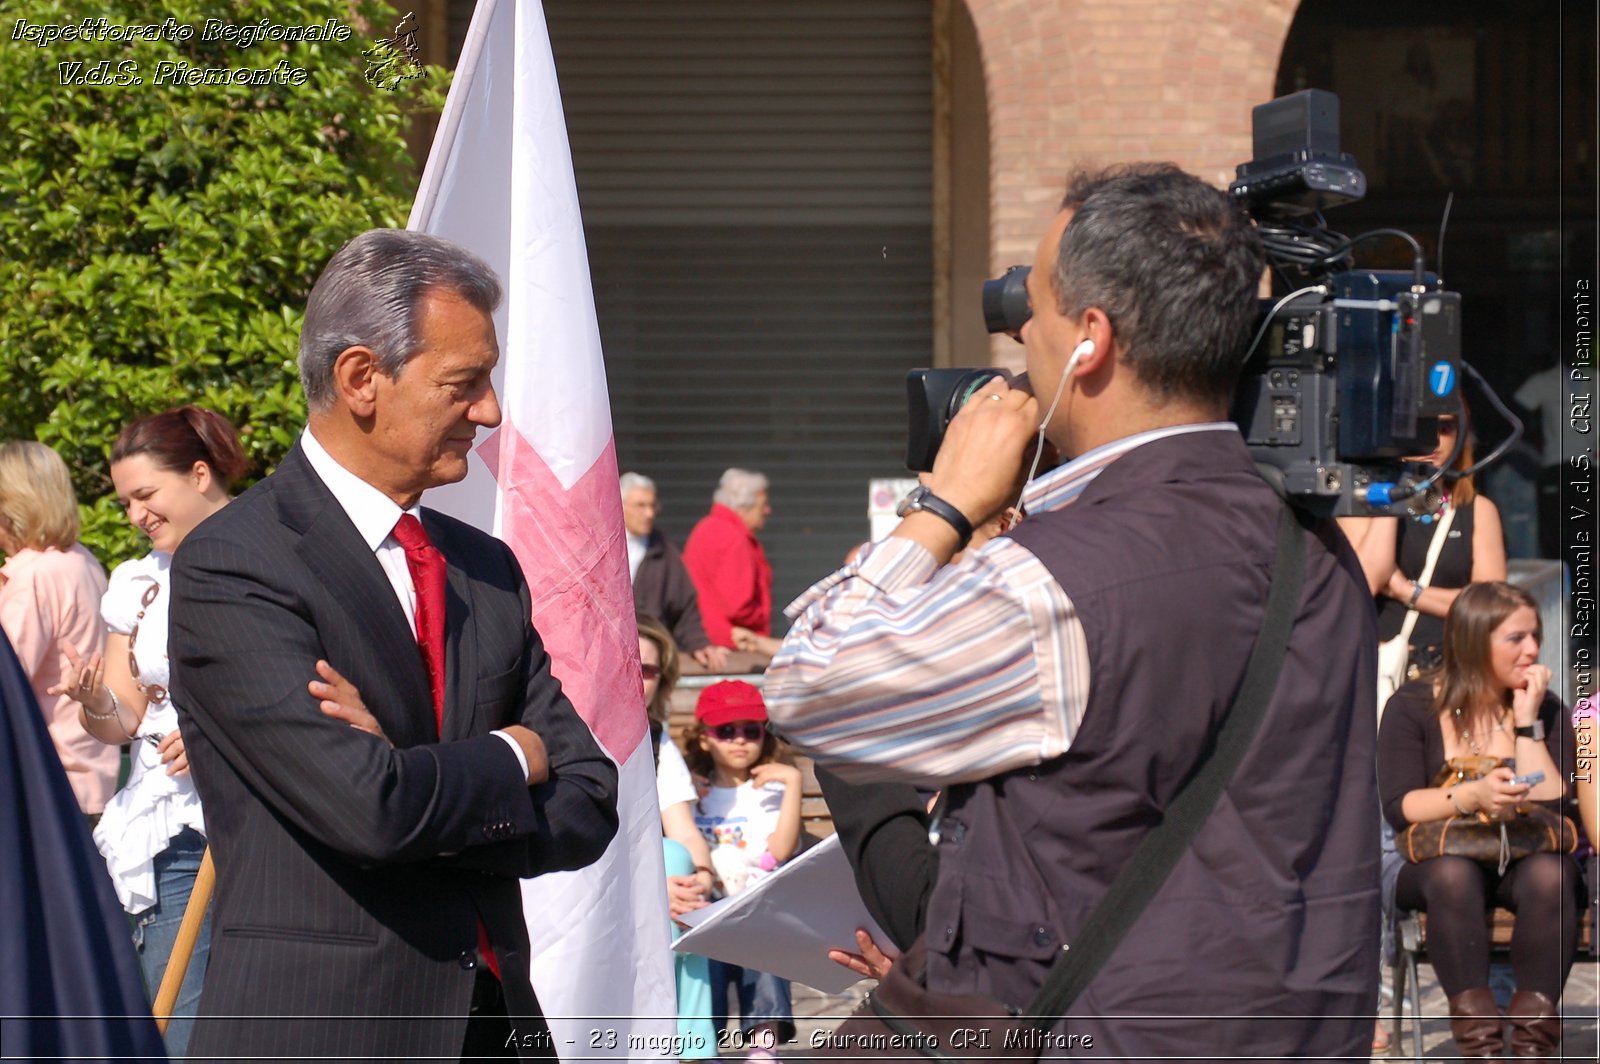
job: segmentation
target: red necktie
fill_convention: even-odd
[[[446,563],[442,555],[432,544],[420,522],[413,514],[402,514],[392,533],[404,551],[416,594],[416,635],[428,671],[438,734],[442,737],[445,661],[444,643]],[[481,919],[478,924],[479,949],[491,972],[499,978],[499,967]]]
[[[411,514],[403,514],[393,530],[394,537],[404,550],[416,595],[415,619],[417,640],[429,675],[437,732],[442,738],[445,668],[444,649],[446,562],[431,542],[417,517]]]

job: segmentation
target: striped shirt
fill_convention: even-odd
[[[1010,539],[1000,536],[943,569],[920,543],[894,536],[863,548],[856,560],[810,588],[785,611],[795,622],[765,676],[763,690],[770,717],[788,740],[859,778],[890,778],[935,785],[972,781],[1058,757],[1069,748],[1087,704],[1090,680],[1087,644],[1082,623],[1066,594],[1037,557]],[[1239,431],[1234,424],[1217,422],[1151,430],[1107,443],[1029,484],[1023,495],[1024,513],[1038,514],[1067,508],[1112,461],[1144,444],[1194,431]]]

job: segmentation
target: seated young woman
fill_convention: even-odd
[[[1521,589],[1502,582],[1472,584],[1459,593],[1445,620],[1441,667],[1395,692],[1384,714],[1378,739],[1378,778],[1384,814],[1399,833],[1411,825],[1482,812],[1497,818],[1511,817],[1523,803],[1544,803],[1553,811],[1570,814],[1568,783],[1574,769],[1574,735],[1559,699],[1547,690],[1552,673],[1538,662],[1542,628],[1535,600]],[[1457,856],[1440,856],[1402,867],[1395,891],[1399,908],[1428,912],[1429,954],[1449,1002],[1453,1037],[1462,1056],[1489,1057],[1505,1053],[1504,1025],[1511,1023],[1511,1051],[1520,1058],[1553,1055],[1562,1034],[1557,1003],[1575,955],[1582,890],[1578,867],[1566,853],[1533,853],[1504,867]],[[1487,910],[1498,905],[1517,913],[1510,955],[1517,989],[1503,1018],[1488,986],[1491,941]],[[1435,783],[1450,758],[1492,756],[1502,763],[1482,776],[1443,787]],[[1543,773],[1538,783],[1518,782],[1519,778]]]

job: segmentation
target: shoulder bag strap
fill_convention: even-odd
[[[1281,510],[1276,553],[1264,619],[1254,645],[1241,684],[1199,768],[1168,805],[1162,820],[1142,841],[1087,919],[1077,940],[1067,946],[1023,1017],[1043,1030],[1053,1026],[1092,979],[1163,884],[1228,785],[1263,720],[1279,676],[1296,615],[1304,579],[1304,532],[1287,504]]]
[[[1424,568],[1416,582],[1423,587],[1429,586],[1439,557],[1447,538],[1448,532],[1456,512],[1456,507],[1452,504],[1447,504],[1431,538]],[[1399,636],[1402,645],[1409,646],[1410,638],[1419,617],[1419,612],[1415,606],[1409,606]]]

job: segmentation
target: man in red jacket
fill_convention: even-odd
[[[697,589],[702,623],[707,637],[718,646],[734,648],[733,627],[739,627],[761,636],[770,635],[772,569],[757,537],[771,512],[767,478],[761,473],[731,467],[722,474],[710,512],[695,525],[684,547],[683,560]]]

